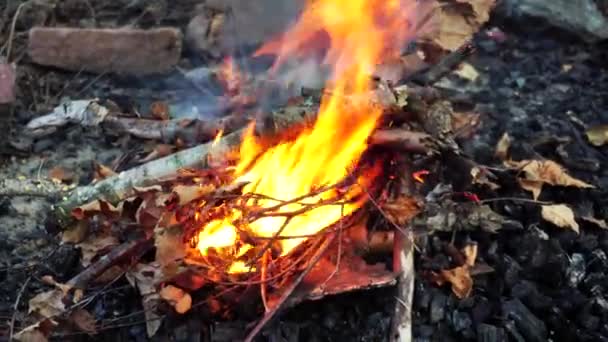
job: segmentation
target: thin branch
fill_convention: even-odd
[[[13,314],[11,318],[9,329],[9,337],[8,341],[12,341],[13,340],[14,330],[14,326],[16,319],[19,303],[20,305],[21,298],[24,292],[32,278],[32,276],[29,276],[24,283],[19,291],[13,307]]]

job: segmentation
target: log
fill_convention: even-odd
[[[140,75],[160,73],[166,72],[176,65],[181,55],[182,45],[182,34],[178,29],[170,28],[161,28],[149,30],[131,29],[95,29],[35,27],[29,31],[28,52],[35,63],[48,66],[52,66],[73,71],[85,71],[99,73],[113,72]]]

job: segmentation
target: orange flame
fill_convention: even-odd
[[[312,128],[304,131],[293,141],[287,141],[266,149],[254,136],[252,126],[244,137],[240,150],[240,158],[235,173],[235,182],[249,181],[242,193],[255,193],[265,195],[264,199],[257,199],[255,205],[264,209],[279,204],[275,199],[289,200],[307,195],[316,189],[338,183],[347,177],[351,166],[356,164],[367,147],[367,139],[374,129],[382,110],[367,104],[348,105],[344,100],[345,95],[362,94],[373,88],[371,74],[382,57],[398,54],[400,47],[412,36],[409,30],[416,0],[317,0],[310,3],[295,26],[282,37],[263,46],[256,54],[277,54],[276,66],[280,66],[288,57],[303,56],[315,49],[318,37],[324,35],[329,38],[330,45],[326,50],[324,63],[333,67],[331,91],[322,101],[316,122]],[[307,205],[338,198],[349,203],[343,205],[323,205],[294,216],[287,222],[284,216],[265,217],[247,224],[245,228],[252,236],[261,237],[314,235],[361,207],[365,203],[364,190],[359,186],[353,186],[343,194],[334,188],[305,199]],[[236,257],[243,254],[242,249],[252,249],[251,245],[239,240],[239,233],[234,224],[243,214],[234,209],[228,217],[208,222],[198,233],[198,250],[205,256],[210,247],[234,261],[226,272],[233,273],[247,272],[249,268]],[[286,255],[304,241],[305,237],[279,240],[282,255]],[[298,211],[304,207],[302,202],[287,204],[278,210],[282,213]],[[369,184],[371,175],[359,180],[362,184]]]

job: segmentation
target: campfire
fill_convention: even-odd
[[[310,2],[289,30],[260,46],[251,57],[273,56],[273,63],[261,84],[233,57],[226,57],[216,76],[225,91],[224,100],[232,108],[254,108],[268,96],[267,86],[286,88],[310,76],[300,65],[313,66],[324,74],[325,88],[312,91],[321,98],[318,105],[302,105],[303,110],[292,113],[261,115],[257,112],[254,120],[239,113],[212,122],[199,120],[181,121],[167,120],[166,106],[154,106],[155,117],[164,117],[163,121],[142,120],[110,113],[110,105],[97,100],[74,102],[71,108],[58,109],[52,116],[37,118],[27,125],[34,132],[57,122],[78,122],[84,125],[103,125],[146,139],[174,137],[182,144],[203,139],[208,142],[148,163],[73,191],[55,207],[60,224],[96,222],[101,228],[86,238],[105,242],[112,252],[99,259],[96,250],[90,257],[91,266],[65,284],[53,283],[57,288],[52,296],[78,298],[73,289],[81,290],[124,260],[141,260],[132,269],[122,268],[131,284],[142,294],[146,318],[152,320],[161,299],[181,315],[192,309],[195,295],[207,314],[229,316],[245,297],[265,314],[247,336],[250,342],[281,308],[327,295],[399,283],[397,297],[410,305],[413,291],[413,235],[405,226],[422,209],[413,182],[423,183],[430,171],[416,169],[411,153],[433,158],[443,153],[460,156],[452,131],[452,107],[428,86],[447,74],[474,50],[466,43],[448,54],[440,63],[413,74],[399,86],[377,75],[393,61],[400,59],[405,48],[432,26],[436,7],[414,0],[318,0]],[[376,240],[386,254],[393,254],[393,267],[365,262],[361,251],[372,246]],[[396,306],[392,332],[406,337],[412,320],[400,303]],[[137,225],[139,238],[119,244],[111,229],[124,229]],[[153,336],[158,326],[148,326],[148,333]],[[375,238],[370,226],[381,226]]]
[[[331,80],[314,123],[311,127],[290,128],[293,132],[277,139],[269,144],[264,137],[256,138],[253,124],[247,131],[239,150],[238,159],[231,176],[231,185],[240,184],[235,198],[212,202],[204,201],[196,204],[200,209],[194,209],[194,219],[188,219],[188,229],[193,231],[191,239],[202,259],[216,270],[218,265],[210,260],[221,260],[226,273],[243,273],[260,272],[276,259],[289,257],[290,253],[311,238],[321,235],[350,217],[368,201],[369,191],[380,172],[379,163],[365,165],[361,158],[368,146],[368,139],[377,125],[383,110],[364,97],[375,87],[371,76],[375,66],[388,55],[398,53],[400,48],[412,34],[413,8],[402,8],[403,4],[397,0],[380,5],[371,1],[359,0],[355,1],[317,1],[307,9],[292,29],[279,39],[266,44],[257,51],[255,55],[272,54],[277,56],[274,70],[279,73],[284,60],[295,57],[318,53],[319,36],[325,34],[329,44],[322,62],[333,69]],[[359,103],[348,103],[344,98],[359,96]],[[347,15],[336,16],[338,10]]]

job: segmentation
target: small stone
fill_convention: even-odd
[[[574,253],[571,258],[571,261],[566,273],[569,285],[575,287],[584,279],[586,272],[586,268],[585,259],[583,255],[579,253]]]

